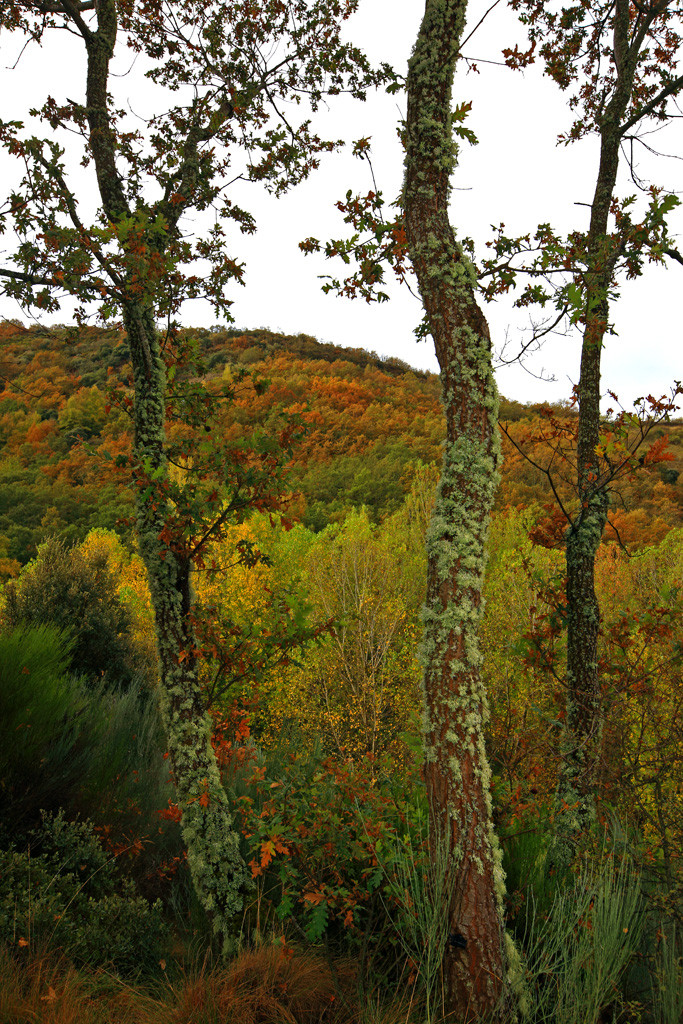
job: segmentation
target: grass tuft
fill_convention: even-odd
[[[118,986],[103,993],[100,976],[78,971],[59,955],[36,952],[32,954],[19,950],[16,956],[0,945],[0,1024],[138,1024],[130,995]]]
[[[354,987],[353,974],[348,970],[332,971],[326,960],[314,954],[296,952],[284,946],[265,946],[258,949],[242,953],[231,963],[208,969],[205,965],[196,974],[183,977],[179,983],[171,984],[166,998],[148,1002],[139,1019],[141,1024],[287,1024],[329,1024],[350,1021],[350,998]]]

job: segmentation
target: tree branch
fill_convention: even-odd
[[[95,0],[61,0],[54,0],[54,3],[49,0],[34,0],[32,6],[35,11],[45,14],[62,14],[66,15],[74,20],[83,12],[95,9]]]
[[[53,278],[39,275],[31,274],[23,272],[0,268],[0,277],[4,277],[33,285],[42,285],[54,287],[58,284]]]
[[[69,291],[64,282],[45,275],[35,274],[8,269],[0,268],[0,277],[3,277],[36,286],[40,285],[52,288],[60,288],[67,292]],[[81,279],[79,283],[79,288],[100,295],[102,292],[103,285]],[[110,290],[104,286],[106,291]]]
[[[199,145],[212,140],[230,118],[234,116],[234,110],[231,102],[224,97],[219,106],[210,116],[204,130],[197,123],[190,129],[183,146],[183,161],[178,170],[166,187],[164,198],[155,207],[156,211],[164,216],[171,230],[175,228],[183,212],[189,205],[198,175]],[[171,196],[177,197],[172,201]]]
[[[116,150],[115,135],[108,106],[108,86],[109,64],[114,52],[117,30],[116,0],[99,0],[97,7],[98,26],[97,33],[92,33],[89,28],[84,36],[88,55],[86,98],[86,112],[89,128],[89,141],[94,160],[100,194],[106,215],[114,223],[130,213],[121,178],[116,167],[115,154]],[[64,0],[66,4],[73,0]]]
[[[56,180],[60,187],[63,200],[72,222],[82,237],[90,239],[89,233],[79,218],[74,196],[68,187],[61,173],[55,165],[50,163],[40,152],[36,151],[33,158],[42,165],[48,174]],[[123,282],[98,248],[93,245],[90,250],[97,261],[117,287],[122,287]]]
[[[669,96],[677,94],[683,87],[683,74],[666,85],[648,104],[635,114],[619,128],[619,134],[621,137],[637,123],[651,114],[661,102]]]
[[[95,5],[94,0],[89,4],[87,8],[76,0],[60,0],[59,5],[63,11],[75,24],[84,40],[88,41],[93,35],[92,31],[82,18],[81,13],[87,9],[95,9]]]
[[[683,257],[678,250],[670,249],[663,249],[664,254],[683,265]]]

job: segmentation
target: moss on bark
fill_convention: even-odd
[[[456,240],[448,216],[450,181],[457,153],[451,129],[451,86],[467,8],[463,0],[429,0],[409,67],[404,210],[408,243],[441,369],[442,390],[447,426],[443,468],[434,515],[427,536],[428,573],[423,642],[425,772],[434,844],[440,845],[446,835],[455,883],[449,907],[451,938],[445,958],[446,1010],[462,1023],[490,1014],[502,1019],[510,1014],[508,962],[502,917],[504,884],[500,850],[493,830],[490,791],[490,771],[484,744],[484,727],[489,709],[480,673],[481,659],[477,630],[482,616],[486,533],[501,461],[497,428],[498,399],[493,375],[488,325],[474,297],[475,272]]]
[[[164,494],[169,472],[165,455],[165,373],[151,311],[133,307],[125,317],[134,375],[134,453],[138,465],[144,472],[144,486],[138,488],[137,527],[141,555],[146,565],[155,615],[159,665],[159,696],[190,871],[197,894],[225,951],[232,948],[250,879],[239,849],[239,834],[235,828],[211,743],[211,722],[199,683],[193,651],[194,646],[189,603],[189,566],[159,538],[167,522],[168,507]]]

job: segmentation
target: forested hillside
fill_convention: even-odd
[[[419,746],[420,612],[425,597],[425,538],[441,456],[442,421],[438,378],[360,350],[335,348],[305,336],[287,337],[260,331],[187,331],[191,352],[189,383],[200,373],[203,387],[233,385],[232,397],[212,427],[225,460],[239,463],[260,431],[287,465],[280,509],[245,510],[212,546],[192,574],[198,653],[219,736],[232,734],[234,715],[265,750],[290,733],[306,750],[341,759],[378,758],[408,768]],[[129,370],[125,335],[94,330],[24,330],[9,322],[2,326],[2,527],[5,623],[53,625],[75,638],[70,670],[125,686],[156,680],[154,625],[148,585],[132,530],[133,501],[126,469],[130,451]],[[541,467],[560,434],[571,439],[575,418],[570,407],[548,408],[501,402],[505,461],[491,530],[483,631],[484,673],[493,713],[488,731],[500,820],[504,835],[549,806],[558,771],[557,730],[562,722],[565,600],[561,545],[565,522]],[[622,486],[611,514],[619,533],[608,529],[599,555],[597,584],[604,615],[600,658],[610,712],[605,728],[602,784],[617,808],[631,814],[635,798],[647,843],[683,844],[678,802],[669,802],[683,748],[679,749],[680,621],[677,614],[683,544],[682,426],[676,422],[655,428],[642,448],[642,463]],[[170,423],[169,440],[198,446],[207,426]],[[559,497],[570,505],[573,495],[560,470],[554,478]],[[665,430],[672,458],[661,458]],[[174,470],[182,486],[186,471],[180,463]]]
[[[0,320],[0,1024],[683,1024],[683,383],[676,380],[681,223],[678,171],[683,15],[682,0],[511,0],[478,7],[463,0],[425,0],[389,20],[390,5],[348,0],[2,0],[0,314],[21,320]],[[432,347],[439,377],[374,353],[261,329],[186,325],[252,322],[263,319],[344,339],[382,337],[382,351],[410,353],[406,329]],[[540,350],[572,393],[547,406],[500,399],[495,355],[534,372]],[[309,284],[344,301],[334,310]]]
[[[362,351],[258,331],[189,331],[184,381],[229,390],[224,410],[210,421],[225,461],[249,466],[253,443],[286,468],[281,506],[245,508],[199,558],[191,576],[197,664],[221,777],[233,796],[241,851],[256,893],[242,926],[256,935],[271,921],[291,959],[296,934],[313,950],[321,941],[356,964],[350,977],[334,980],[315,952],[295,951],[291,978],[313,971],[308,999],[324,1017],[335,983],[349,1006],[355,985],[395,984],[397,970],[415,970],[411,984],[430,976],[417,946],[404,953],[405,933],[422,943],[425,925],[414,931],[402,888],[427,870],[420,714],[420,611],[425,601],[425,538],[441,456],[443,428],[438,378]],[[170,961],[172,944],[208,941],[207,925],[192,889],[156,706],[158,675],[154,618],[148,580],[131,527],[129,384],[126,337],[117,332],[62,328],[26,330],[7,322],[2,327],[2,620],[2,814],[14,833],[4,839],[0,926],[6,939],[36,951],[54,942],[54,921],[64,917],[56,942],[74,964],[105,964],[123,977],[151,978]],[[481,645],[491,716],[486,728],[495,816],[508,875],[508,925],[529,948],[527,906],[549,915],[537,942],[564,942],[564,920],[553,901],[568,878],[548,861],[565,710],[566,602],[561,545],[565,524],[542,470],[548,446],[563,436],[570,460],[573,409],[532,407],[502,401],[505,466],[490,533]],[[678,919],[683,849],[683,714],[680,586],[683,559],[680,423],[654,430],[612,511],[621,541],[608,531],[598,556],[596,583],[603,613],[599,660],[606,711],[600,761],[600,814],[614,816],[629,833],[629,861],[647,873],[652,915]],[[632,867],[611,868],[617,874],[588,883],[586,899],[615,900],[618,927],[632,914]],[[233,968],[253,972],[254,998],[264,999],[265,979],[291,961],[258,945]],[[208,423],[171,423],[170,440],[196,451]],[[178,1021],[210,977],[173,995]],[[8,993],[23,991],[12,960],[0,963]],[[81,998],[57,969],[50,990]],[[179,486],[187,486],[190,454],[173,468]],[[236,987],[233,1007],[251,1006],[249,990]],[[571,487],[556,476],[559,497],[571,504]],[[21,851],[29,841],[40,854],[30,862]],[[148,1020],[134,1001],[130,1021]],[[662,460],[665,428],[673,458]],[[171,1012],[162,1000],[149,1013]]]
[[[190,332],[206,383],[226,380],[248,371],[220,425],[228,442],[247,437],[256,425],[274,434],[294,418],[297,428],[289,480],[292,513],[315,532],[343,518],[348,509],[365,507],[376,524],[401,506],[420,466],[439,467],[444,426],[437,377],[364,351],[323,344],[308,336],[283,336],[260,330],[215,329]],[[126,338],[121,332],[82,328],[26,329],[13,322],[0,324],[0,481],[0,570],[7,577],[15,574],[48,535],[81,541],[91,527],[107,527],[129,538],[133,505],[128,483],[116,470],[115,459],[130,452],[130,420],[125,405],[130,369]],[[548,477],[540,470],[551,448],[541,440],[554,417],[572,428],[573,409],[524,405],[502,399],[500,417],[506,431],[502,482],[495,507],[525,509],[541,524],[539,536],[556,543],[558,527]],[[654,428],[640,454],[668,435],[668,458],[652,466],[644,465],[619,487],[610,517],[623,544],[640,547],[662,540],[669,528],[680,524],[683,511],[683,425],[675,422]],[[571,492],[559,473],[559,491],[566,498]],[[255,389],[251,373],[266,384]],[[616,540],[615,531],[608,529],[607,540]]]

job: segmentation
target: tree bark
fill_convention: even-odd
[[[629,50],[628,29],[628,0],[617,0],[613,43],[617,62],[617,83],[600,125],[600,158],[587,241],[586,301],[578,394],[577,485],[579,509],[566,537],[567,604],[567,690],[565,731],[558,794],[560,846],[564,844],[570,857],[574,840],[593,820],[599,771],[602,724],[602,705],[598,661],[598,642],[601,612],[595,592],[595,559],[607,519],[609,493],[601,477],[602,468],[596,450],[600,440],[601,353],[609,321],[609,293],[619,252],[619,240],[608,234],[609,215],[617,178],[623,121],[632,93],[636,54]]]
[[[474,297],[474,270],[456,240],[448,216],[450,179],[457,155],[451,128],[451,88],[466,12],[466,0],[429,0],[409,67],[405,178],[403,198],[407,241],[439,362],[447,427],[443,468],[434,513],[427,535],[428,571],[423,644],[425,773],[434,853],[445,842],[454,884],[449,909],[450,935],[444,962],[446,1009],[461,1024],[491,1014],[502,1020],[509,1011],[506,946],[502,917],[504,882],[500,851],[492,825],[489,766],[484,745],[484,726],[489,712],[482,680],[478,628],[482,613],[486,533],[501,461],[497,424],[498,399],[493,375],[488,325]]]
[[[249,876],[239,849],[239,835],[233,822],[211,742],[212,727],[197,673],[191,622],[190,565],[161,540],[169,511],[164,496],[169,473],[165,453],[165,372],[151,309],[128,305],[123,312],[130,347],[135,390],[134,413],[134,453],[137,465],[145,472],[138,482],[137,509],[137,534],[148,577],[155,616],[160,675],[159,688],[160,703],[181,819],[181,830],[186,847],[191,875],[198,897],[225,949],[229,951],[239,923],[233,919],[242,912],[244,896],[249,888]],[[152,494],[147,493],[151,478]]]
[[[211,722],[198,679],[191,622],[190,564],[162,539],[171,510],[167,496],[169,475],[165,451],[166,376],[155,325],[153,304],[136,299],[140,286],[128,279],[123,281],[120,300],[130,348],[134,387],[134,458],[136,466],[137,532],[154,608],[159,665],[159,696],[191,876],[198,896],[224,949],[230,948],[249,883],[248,872],[239,852],[239,834],[235,829],[211,742]],[[115,0],[100,0],[97,6],[97,31],[81,28],[88,55],[87,88],[87,111],[90,142],[103,209],[113,225],[132,215],[116,163],[116,134],[109,109],[108,78],[117,32],[117,9]],[[148,249],[161,251],[164,243],[158,239],[148,241]]]

